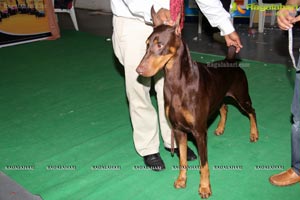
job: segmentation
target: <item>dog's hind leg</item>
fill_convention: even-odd
[[[220,109],[219,111],[220,113],[220,120],[216,129],[215,132],[216,135],[222,135],[224,133],[226,120],[227,116],[228,108],[226,104],[223,104]]]
[[[252,103],[249,95],[247,89],[240,93],[244,95],[235,95],[234,97],[238,103],[241,108],[247,113],[250,121],[250,141],[253,142],[257,142],[259,138],[259,135],[257,127],[256,114],[254,108],[252,107]]]
[[[196,132],[198,133],[193,133],[194,136],[197,144],[198,149],[198,153],[200,156],[200,182],[199,189],[198,191],[202,199],[203,198],[207,198],[212,194],[211,190],[210,181],[209,175],[210,176],[208,163],[207,154],[207,134],[206,129],[201,129],[203,130]]]
[[[253,142],[257,142],[259,138],[259,133],[258,133],[256,116],[254,108],[252,107],[252,103],[251,99],[249,95],[248,84],[245,72],[241,71],[242,73],[239,74],[238,77],[232,86],[228,94],[236,100],[239,105],[248,115],[250,122],[250,141]]]
[[[178,189],[179,188],[184,188],[186,187],[187,173],[187,166],[188,168],[187,161],[187,134],[183,132],[176,130],[174,130],[176,140],[178,144],[179,148],[179,175],[177,179],[174,183],[174,187]]]
[[[250,141],[253,142],[257,142],[259,138],[259,136],[257,126],[256,115],[255,111],[252,106],[251,102],[250,97],[249,98],[250,101],[245,101],[247,102],[240,103],[240,105],[247,113],[249,117],[250,123]]]

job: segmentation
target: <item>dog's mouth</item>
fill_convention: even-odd
[[[139,65],[136,70],[137,73],[142,76],[146,77],[150,77],[154,76],[157,72],[159,70],[154,69],[150,67],[142,66],[144,65]]]

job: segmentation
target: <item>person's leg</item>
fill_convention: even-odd
[[[291,164],[291,168],[285,171],[275,175],[271,176],[269,180],[273,185],[280,186],[286,186],[294,184],[300,182],[300,173],[299,169],[300,165],[300,107],[300,95],[299,97],[300,89],[300,74],[296,73],[295,83],[294,90],[294,94],[292,103],[291,110],[293,117],[293,121],[291,133],[291,155],[292,159]],[[300,62],[297,64],[300,65]]]
[[[130,115],[133,129],[133,136],[135,148],[139,155],[143,156],[158,153],[159,149],[159,129],[157,115],[156,111],[151,102],[149,91],[151,86],[151,79],[147,78],[139,77],[136,69],[138,65],[145,53],[146,47],[146,40],[152,31],[154,29],[150,26],[146,26],[142,21],[113,16],[113,24],[114,30],[112,39],[113,43],[114,51],[121,64],[124,66],[125,74],[126,93],[128,98]]]
[[[297,174],[300,175],[300,93],[300,72],[299,72],[297,73],[296,73],[294,90],[294,94],[291,111],[293,116],[292,133],[292,138],[291,136],[292,142],[291,141],[292,152],[292,167]]]

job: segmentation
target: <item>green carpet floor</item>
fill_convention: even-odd
[[[161,153],[167,169],[159,173],[143,169],[143,161],[136,153],[133,145],[131,128],[124,86],[124,79],[121,66],[115,63],[111,43],[104,38],[80,32],[70,31],[63,31],[61,39],[53,41],[42,41],[0,49],[0,170],[34,194],[39,194],[46,200],[96,200],[101,199],[124,200],[149,200],[198,199],[199,171],[189,169],[187,188],[180,190],[173,189],[173,183],[179,173],[175,168],[178,164],[178,157],[173,157],[161,147]],[[213,133],[217,120],[212,123],[208,130],[209,162],[211,174],[212,195],[210,199],[224,200],[239,199],[298,199],[300,195],[300,184],[287,187],[274,187],[267,181],[270,176],[290,167],[290,107],[292,96],[294,71],[288,71],[285,66],[244,60],[242,65],[248,77],[251,96],[257,115],[260,138],[256,144],[249,143],[249,121],[235,106],[229,106],[227,125],[224,135],[217,137]],[[222,59],[222,57],[193,53],[193,59],[203,62]],[[191,167],[198,167],[198,161],[189,162]],[[220,168],[224,167],[239,167],[235,170]],[[195,150],[195,146],[189,141],[189,146]]]

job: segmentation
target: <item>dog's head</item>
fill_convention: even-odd
[[[151,10],[151,14],[154,26],[153,32],[146,41],[147,47],[146,52],[144,56],[136,70],[138,74],[139,74],[145,77],[150,77],[154,75],[161,69],[170,63],[171,58],[175,56],[178,48],[180,44],[181,36],[180,28],[179,24],[180,18],[178,17],[176,21],[174,26],[164,25],[157,15],[155,11],[152,6]]]

